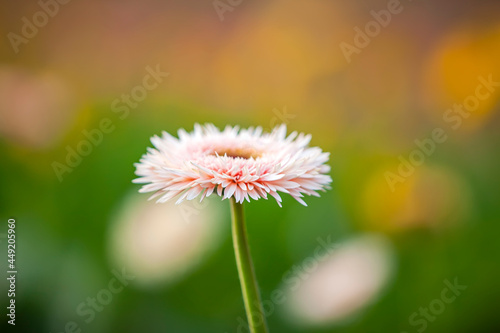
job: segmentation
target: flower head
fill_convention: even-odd
[[[211,124],[201,125],[195,124],[193,132],[189,133],[182,129],[178,131],[178,139],[164,131],[161,137],[155,136],[150,139],[156,149],[148,148],[148,153],[141,158],[140,163],[135,163],[137,179],[133,182],[145,184],[139,192],[155,192],[151,198],[159,197],[158,202],[164,202],[179,195],[178,204],[186,199],[191,200],[201,195],[200,201],[215,192],[224,199],[234,197],[237,202],[241,203],[246,200],[263,198],[267,199],[267,195],[274,197],[280,206],[282,200],[278,192],[288,193],[302,204],[307,205],[301,198],[306,195],[320,196],[316,191],[327,188],[332,179],[327,174],[331,168],[325,164],[329,158],[329,153],[324,153],[319,147],[308,147],[311,136],[295,132],[286,137],[286,125],[281,125],[273,129],[271,133],[262,133],[262,127],[244,129],[228,126],[222,131]]]

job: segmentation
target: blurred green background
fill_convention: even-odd
[[[248,332],[240,323],[245,316],[231,242],[228,202],[212,197],[208,204],[158,205],[147,203],[148,195],[138,195],[133,166],[150,145],[149,138],[165,130],[174,135],[179,127],[191,131],[195,122],[271,128],[284,121],[289,129],[313,134],[312,144],[331,153],[333,188],[318,198],[306,198],[307,208],[284,195],[283,209],[272,200],[262,200],[245,205],[250,241],[263,299],[268,301],[275,290],[283,291],[284,302],[273,303],[268,316],[270,332],[499,332],[498,306],[500,298],[499,119],[500,90],[494,85],[466,117],[446,112],[455,105],[470,102],[482,78],[500,82],[500,4],[496,1],[402,1],[383,25],[370,23],[395,1],[342,2],[338,1],[92,1],[0,2],[0,142],[0,241],[2,274],[7,275],[7,220],[15,217],[17,254],[16,327],[7,324],[7,279],[0,281],[1,331],[52,332],[80,331],[85,332]],[[386,173],[397,174],[400,162],[418,154],[416,141],[428,140],[436,128],[442,128],[448,137],[392,189]],[[118,292],[110,293],[110,283],[122,269],[134,277]],[[326,258],[314,257],[320,239],[329,239],[335,248]],[[448,283],[467,286],[452,301]],[[347,57],[342,50],[347,43],[357,50]],[[149,72],[162,71],[156,83]],[[356,36],[368,26],[370,36]],[[87,302],[97,298],[95,310]],[[78,158],[71,151],[84,152]]]

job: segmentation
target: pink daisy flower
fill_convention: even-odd
[[[148,153],[141,158],[140,163],[135,163],[137,179],[133,182],[145,184],[139,192],[155,192],[151,198],[159,197],[158,202],[165,202],[179,195],[177,203],[201,196],[200,201],[215,192],[224,199],[232,197],[240,204],[245,200],[274,197],[280,206],[282,200],[278,192],[289,194],[303,205],[308,206],[302,199],[304,194],[318,196],[317,190],[324,191],[332,181],[327,174],[331,169],[326,163],[330,156],[317,147],[308,147],[312,135],[294,132],[286,137],[286,125],[281,125],[273,129],[271,133],[263,133],[261,127],[243,129],[227,126],[222,132],[212,124],[201,125],[195,124],[193,132],[189,133],[182,129],[178,131],[178,139],[164,131],[161,137],[155,136],[150,139],[155,148],[148,148]]]

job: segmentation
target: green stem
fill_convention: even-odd
[[[232,234],[238,272],[241,286],[246,313],[251,333],[268,333],[266,320],[263,309],[255,273],[250,253],[245,224],[243,205],[236,202],[234,198],[231,198]]]

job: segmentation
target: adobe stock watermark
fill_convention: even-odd
[[[287,109],[287,105],[283,106],[282,111],[277,108],[273,108],[272,112],[274,115],[270,120],[269,124],[269,128],[264,128],[263,131],[266,132],[271,132],[274,127],[280,124],[284,124],[287,125],[290,123],[290,119],[293,119],[297,116],[294,114],[288,113]]]
[[[436,127],[431,132],[430,136],[420,140],[416,139],[414,142],[416,146],[406,157],[402,155],[398,156],[399,163],[396,172],[386,171],[384,175],[386,181],[392,192],[395,192],[397,183],[404,183],[408,178],[414,174],[416,168],[424,163],[426,159],[432,155],[436,150],[438,145],[444,143],[448,139],[448,135],[444,129],[440,127]],[[477,110],[481,103],[490,97],[496,90],[500,86],[500,82],[493,81],[492,73],[486,78],[479,76],[478,79],[479,83],[476,87],[473,94],[466,97],[461,104],[456,104],[444,111],[442,118],[444,122],[450,126],[452,130],[457,130],[461,127],[464,120],[470,117],[473,112]]]
[[[242,0],[213,0],[212,4],[218,16],[220,21],[224,21],[224,14],[227,12],[231,12],[244,1]]]
[[[106,287],[98,291],[94,297],[87,297],[85,301],[83,301],[76,306],[75,313],[84,321],[79,323],[76,321],[68,321],[62,330],[54,333],[81,333],[83,324],[89,324],[95,320],[97,314],[103,311],[112,301],[115,296],[123,291],[125,287],[129,285],[129,282],[135,279],[135,276],[127,274],[126,269],[122,267],[122,271],[112,270],[114,277],[110,279]]]
[[[84,157],[88,156],[92,153],[93,149],[101,144],[106,134],[112,133],[116,128],[115,122],[110,118],[105,117],[100,120],[98,127],[90,130],[83,130],[81,134],[85,137],[74,147],[67,145],[65,148],[67,153],[63,162],[53,161],[51,165],[59,181],[63,182],[63,176],[67,173],[71,173],[74,169],[80,165]],[[155,68],[148,66],[145,68],[146,74],[143,78],[142,83],[133,87],[129,93],[123,93],[120,97],[113,100],[110,107],[113,113],[117,114],[119,120],[125,120],[129,115],[131,110],[136,108],[148,95],[149,92],[157,88],[170,73],[161,71],[159,63]]]
[[[22,26],[19,34],[12,32],[7,33],[7,37],[16,55],[19,51],[20,44],[28,44],[30,40],[36,37],[40,29],[44,27],[49,23],[50,19],[56,16],[60,10],[60,6],[68,3],[72,0],[39,0],[37,3],[41,10],[36,11],[30,18],[24,16],[21,18]]]
[[[443,281],[445,286],[442,290],[439,297],[434,299],[425,307],[421,307],[410,315],[408,321],[410,325],[415,328],[416,332],[423,333],[428,327],[430,323],[435,322],[439,315],[440,315],[446,310],[447,306],[454,302],[462,293],[468,287],[465,285],[460,285],[456,276],[452,284],[448,279]],[[400,332],[403,333],[409,333],[407,332]]]
[[[199,215],[204,208],[208,206],[208,201],[206,197],[202,202],[197,201],[199,200],[194,200],[184,201],[178,205],[176,205],[177,209],[178,209],[183,221],[187,224],[191,223],[191,218],[192,218],[194,214],[195,216]]]
[[[325,240],[320,237],[316,238],[319,244],[315,249],[313,255],[306,258],[299,265],[294,265],[291,269],[284,273],[282,280],[282,284],[276,289],[271,292],[270,298],[262,301],[263,315],[266,318],[270,317],[275,312],[276,308],[287,300],[286,290],[296,291],[300,287],[302,283],[308,279],[311,274],[317,270],[319,263],[325,260],[338,248],[337,244],[332,243],[330,234]],[[248,322],[241,316],[237,318],[238,325],[236,331],[238,333],[250,333]],[[256,322],[257,326],[262,325],[262,322]]]
[[[369,12],[373,19],[366,23],[362,29],[356,25],[353,29],[355,33],[352,44],[343,41],[339,45],[342,52],[348,64],[352,61],[351,57],[355,54],[360,54],[362,50],[366,48],[371,43],[372,39],[376,37],[381,33],[382,29],[387,27],[391,23],[393,16],[401,13],[404,8],[400,1],[401,0],[389,0],[385,9],[382,9],[378,11],[373,10]]]

